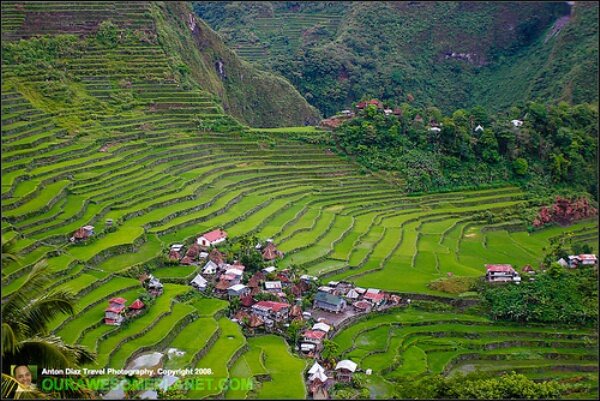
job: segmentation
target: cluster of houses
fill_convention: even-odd
[[[387,305],[397,305],[402,301],[400,297],[396,295],[386,293],[378,289],[372,288],[367,289],[354,286],[353,283],[342,281],[331,281],[325,286],[319,287],[315,296],[313,306],[314,308],[336,313],[344,312],[350,305],[355,312],[370,312],[374,310],[378,310]]]
[[[597,258],[595,254],[581,254],[579,255],[569,255],[566,261],[563,257],[557,261],[561,266],[569,268],[576,268],[582,266],[595,266],[598,262]]]
[[[357,371],[358,365],[354,362],[348,359],[338,361],[333,370],[328,371],[316,361],[307,372],[307,375],[309,391],[313,399],[329,399],[329,391],[333,385],[337,382],[347,383],[351,381],[354,374]],[[368,369],[367,374],[372,373]]]
[[[104,323],[108,325],[114,325],[119,326],[127,319],[132,318],[140,314],[147,307],[140,299],[136,299],[131,305],[126,306],[127,300],[121,297],[114,297],[108,301],[108,306],[105,310]],[[151,297],[157,297],[163,294],[163,287],[162,283],[152,275],[144,274],[139,278],[143,286]]]
[[[372,99],[358,102],[355,106],[356,112],[349,109],[342,110],[339,114],[323,120],[320,123],[321,128],[330,129],[334,129],[338,127],[346,121],[355,117],[357,112],[361,111],[372,105],[376,107],[378,111],[387,116],[395,116],[399,118],[403,116],[403,111],[400,107],[390,108],[386,108],[383,103],[377,99]],[[434,120],[430,120],[428,128],[430,132],[438,133],[441,132],[441,125]],[[518,119],[514,119],[510,121],[512,126],[518,128],[523,125],[523,121]],[[413,122],[418,123],[425,123],[423,118],[419,113],[414,117]],[[484,131],[484,127],[479,124],[474,128],[474,132],[479,133]]]
[[[521,282],[521,277],[511,264],[486,264],[486,280],[489,282],[513,282],[517,283]],[[582,254],[578,255],[569,255],[566,261],[563,257],[557,261],[558,264],[566,268],[575,268],[587,266],[597,266],[598,261],[595,254]],[[522,269],[522,272],[528,275],[535,275],[536,271],[529,265],[525,265]],[[529,280],[534,280],[531,276]]]
[[[137,299],[130,305],[126,307],[127,300],[120,297],[116,297],[109,300],[109,304],[105,311],[104,323],[108,325],[120,325],[124,320],[135,316],[142,312],[146,305],[141,300]]]

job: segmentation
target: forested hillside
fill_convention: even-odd
[[[527,100],[579,103],[597,101],[598,95],[598,4],[593,2],[576,2],[572,7],[566,2],[246,2],[201,2],[194,5],[197,14],[214,27],[241,57],[280,73],[289,79],[306,99],[327,116],[366,95],[399,103],[411,101],[420,106],[435,106],[450,113],[457,108],[479,105],[489,110],[499,110]]]

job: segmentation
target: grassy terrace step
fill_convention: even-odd
[[[3,217],[13,222],[21,221],[28,217],[41,213],[50,208],[54,202],[58,201],[64,194],[64,189],[69,185],[69,181],[63,180],[51,184],[39,191],[39,195],[32,199],[32,200],[12,209],[9,209],[3,206]]]
[[[132,337],[140,334],[140,326],[148,329],[160,324],[163,328],[162,332],[165,333],[165,327],[162,322],[164,317],[173,313],[171,303],[171,299],[175,296],[183,293],[189,289],[185,286],[168,283],[164,285],[164,292],[162,296],[158,297],[148,312],[136,319],[135,324],[130,324],[109,335],[104,339],[99,339],[96,349],[98,356],[97,360],[95,364],[90,364],[89,367],[102,367],[107,366],[111,352]]]
[[[306,397],[306,388],[304,384],[304,371],[307,361],[291,354],[288,346],[284,339],[278,336],[268,335],[254,337],[248,340],[252,347],[258,347],[262,349],[264,357],[264,365],[270,376],[271,380],[262,383],[257,394],[257,399],[282,399],[287,398],[302,399]]]
[[[206,317],[197,319],[186,326],[182,330],[168,346],[175,348],[185,353],[183,356],[170,359],[165,363],[165,368],[170,369],[187,368],[191,365],[196,354],[205,347],[210,338],[217,333],[218,325],[214,318],[210,317]]]
[[[245,346],[246,341],[240,329],[238,324],[232,322],[226,318],[222,318],[217,321],[221,331],[218,339],[206,355],[201,358],[196,366],[199,368],[212,368],[212,378],[214,378],[215,382],[230,377],[229,370],[229,364],[234,356]],[[216,389],[208,389],[204,390],[198,389],[187,392],[187,397],[197,399],[219,394],[221,392]]]
[[[125,342],[121,347],[113,351],[109,360],[109,366],[125,366],[125,362],[129,360],[134,353],[140,349],[150,349],[157,344],[169,336],[170,330],[175,330],[179,327],[187,325],[195,309],[191,306],[186,304],[176,303],[172,309],[172,313],[164,318],[150,330],[141,336],[132,341]]]
[[[68,66],[67,84],[76,90],[79,101],[73,106],[53,100],[40,93],[47,76],[34,68],[21,74],[16,66],[3,66],[3,77],[11,83],[2,90],[2,193],[4,217],[1,231],[15,237],[22,262],[5,266],[4,294],[14,292],[36,261],[47,257],[54,280],[50,288],[70,288],[80,296],[77,316],[56,318],[50,326],[67,341],[87,345],[101,354],[98,366],[123,366],[134,354],[151,349],[178,348],[186,353],[167,362],[167,367],[211,367],[215,378],[231,376],[257,379],[262,382],[253,392],[189,392],[187,397],[266,398],[305,398],[304,361],[293,356],[282,338],[271,336],[249,338],[247,346],[238,326],[222,316],[228,303],[213,299],[197,299],[180,304],[172,298],[189,290],[190,286],[169,284],[148,313],[118,329],[100,323],[109,297],[124,296],[130,303],[143,291],[137,280],[125,276],[131,268],[151,264],[171,243],[188,240],[215,227],[225,227],[232,238],[249,233],[274,240],[286,256],[279,265],[300,264],[314,274],[333,274],[330,279],[351,278],[360,285],[404,291],[434,293],[425,286],[430,280],[448,274],[481,276],[484,262],[535,263],[550,239],[568,230],[583,240],[597,239],[597,221],[586,221],[568,228],[553,228],[529,234],[518,230],[511,221],[496,225],[471,220],[480,211],[519,207],[528,196],[515,186],[475,191],[412,196],[372,175],[360,175],[354,164],[326,152],[325,147],[309,145],[289,138],[323,132],[312,127],[290,127],[229,133],[199,131],[197,118],[206,122],[226,118],[218,98],[200,89],[184,90],[171,72],[171,61],[161,46],[142,42],[110,49],[91,45],[80,58],[63,60]],[[565,364],[581,356],[589,358],[590,347],[597,346],[597,333],[583,330],[495,325],[483,317],[442,313],[428,313],[412,309],[377,315],[341,331],[334,339],[343,343],[343,351],[377,373],[379,384],[387,386],[386,378],[434,369],[441,371],[457,361],[458,356],[480,351],[496,358],[521,354],[527,346],[543,360],[554,351]],[[147,3],[25,3],[25,11],[3,19],[12,30],[7,39],[32,36],[35,26],[18,26],[28,12],[70,12],[68,29],[87,36],[92,30],[78,24],[111,18],[117,25],[154,29]],[[258,24],[285,25],[282,32],[294,42],[303,29],[319,24],[334,28],[340,20],[329,14],[276,13],[276,19],[262,20]],[[97,237],[84,244],[70,245],[67,237],[86,223],[96,226]],[[191,277],[199,267],[178,266],[154,270],[156,277],[178,279]],[[121,93],[133,95],[132,109],[122,110]],[[260,48],[246,43],[238,51],[251,57]],[[107,217],[115,220],[115,232],[104,232]],[[16,2],[3,4],[3,11],[15,9]],[[46,32],[58,33],[58,20]],[[98,150],[107,143],[112,145],[106,153]]]
[[[126,277],[114,276],[107,282],[88,293],[78,299],[77,306],[78,309],[75,315],[69,318],[63,315],[55,319],[48,327],[53,331],[65,328],[66,331],[69,331],[69,322],[76,318],[84,311],[96,304],[100,303],[105,306],[113,294],[123,293],[132,289],[131,287],[137,287],[141,291],[141,285],[137,280]]]

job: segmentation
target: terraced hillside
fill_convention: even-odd
[[[518,325],[496,324],[482,317],[465,314],[424,312],[414,308],[398,310],[361,321],[340,332],[334,339],[344,356],[355,361],[364,369],[373,369],[373,374],[370,386],[371,394],[384,397],[393,395],[394,383],[401,379],[416,379],[439,373],[452,376],[458,373],[467,373],[477,370],[498,373],[515,371],[535,380],[554,380],[581,384],[581,391],[570,394],[569,398],[591,399],[598,396],[598,335],[594,330],[581,330],[570,327],[548,327],[532,325]]]
[[[332,154],[328,149],[290,139],[290,132],[310,135],[311,129],[245,130],[207,91],[181,84],[165,49],[152,39],[153,28],[148,16],[156,11],[151,4],[140,2],[110,2],[114,14],[98,13],[93,35],[84,19],[65,28],[58,20],[43,26],[46,34],[69,32],[79,36],[57,36],[14,43],[2,65],[2,237],[15,240],[19,260],[2,266],[3,298],[17,290],[39,260],[47,259],[52,280],[48,289],[68,289],[78,296],[77,315],[52,321],[51,330],[68,342],[82,344],[99,353],[94,367],[123,367],[142,351],[179,348],[186,354],[169,362],[174,367],[212,367],[215,377],[254,377],[263,383],[250,393],[189,393],[190,398],[209,396],[275,398],[305,396],[302,375],[306,363],[290,353],[288,347],[279,337],[244,338],[239,327],[224,316],[224,302],[187,296],[197,266],[162,267],[162,256],[174,242],[191,243],[199,234],[217,227],[225,228],[232,239],[251,232],[261,238],[273,238],[286,257],[277,266],[281,268],[295,263],[322,277],[349,278],[362,285],[402,292],[433,293],[426,284],[449,273],[468,276],[481,276],[484,263],[534,264],[541,259],[541,248],[565,229],[557,228],[530,234],[512,220],[499,224],[487,224],[485,211],[515,213],[527,205],[527,194],[515,187],[408,197],[400,186],[360,172],[355,164]],[[132,302],[142,291],[137,276],[142,267],[156,268],[153,273],[165,283],[165,290],[146,314],[121,327],[106,326],[101,321],[107,301],[116,295]],[[54,3],[3,3],[3,40],[31,37],[34,27],[18,22],[62,7]],[[97,21],[115,17],[114,22],[132,26],[123,43],[111,45],[112,27],[106,23],[98,33]],[[597,241],[597,221],[584,221],[567,229],[592,244]],[[95,225],[96,236],[82,243],[69,243],[74,231],[87,224]],[[107,3],[84,3],[79,13],[94,16],[95,7],[104,11]],[[13,22],[5,27],[4,16]]]

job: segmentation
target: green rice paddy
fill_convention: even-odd
[[[311,126],[243,131],[237,122],[225,114],[209,93],[177,82],[169,58],[159,43],[149,40],[109,49],[90,42],[82,54],[61,58],[66,72],[63,80],[51,80],[40,67],[2,65],[2,236],[15,237],[19,261],[3,265],[3,297],[18,290],[37,261],[47,259],[52,280],[49,289],[68,289],[78,296],[77,313],[74,317],[61,316],[49,325],[53,333],[98,352],[98,360],[89,366],[123,368],[130,358],[143,350],[176,348],[186,352],[181,358],[168,361],[166,366],[212,368],[214,378],[242,377],[252,379],[257,386],[251,390],[193,390],[186,397],[263,398],[305,398],[304,372],[307,362],[293,354],[282,338],[273,336],[244,337],[239,326],[223,316],[228,303],[212,299],[179,300],[191,288],[187,283],[198,266],[156,267],[170,245],[178,241],[189,244],[204,232],[222,226],[232,239],[247,234],[273,239],[286,256],[276,264],[280,268],[296,263],[326,281],[348,279],[360,286],[399,292],[445,295],[428,288],[427,283],[451,273],[457,276],[482,276],[486,262],[537,266],[551,238],[570,231],[597,247],[598,220],[583,221],[566,228],[556,227],[532,233],[502,229],[489,231],[487,222],[478,218],[480,212],[519,210],[528,196],[518,187],[408,197],[401,188],[368,174],[361,174],[356,165],[332,154],[324,147],[292,140],[293,135],[317,132]],[[346,354],[384,378],[377,388],[386,388],[394,377],[473,369],[472,364],[491,370],[506,369],[506,365],[489,363],[492,356],[511,362],[525,355],[526,346],[484,349],[500,339],[497,332],[525,343],[529,335],[558,342],[562,332],[576,336],[571,345],[581,345],[582,354],[572,354],[576,347],[535,346],[517,368],[532,377],[553,377],[547,352],[563,355],[556,365],[575,375],[577,366],[591,364],[589,344],[597,345],[597,333],[572,329],[513,327],[492,324],[482,317],[463,314],[422,313],[410,310],[376,317],[350,326],[334,337]],[[165,291],[146,313],[120,328],[102,324],[108,299],[119,296],[133,302],[143,291],[135,273],[144,266],[165,283]],[[117,25],[156,32],[149,2],[116,2],[107,9],[104,3],[93,3],[100,11],[80,23],[111,18]],[[63,6],[85,11],[88,3],[26,3],[20,12],[13,2],[3,2],[1,10],[20,14]],[[95,237],[73,245],[69,240],[75,230],[87,224],[95,225]],[[6,41],[29,37],[34,29],[18,25],[6,32]],[[71,91],[71,97],[46,94],[46,79]],[[199,130],[198,119],[209,120],[220,117],[223,125],[217,130]],[[458,355],[477,353],[480,357],[458,361]],[[126,87],[132,99],[119,96]],[[106,219],[114,219],[113,228],[106,227]]]

